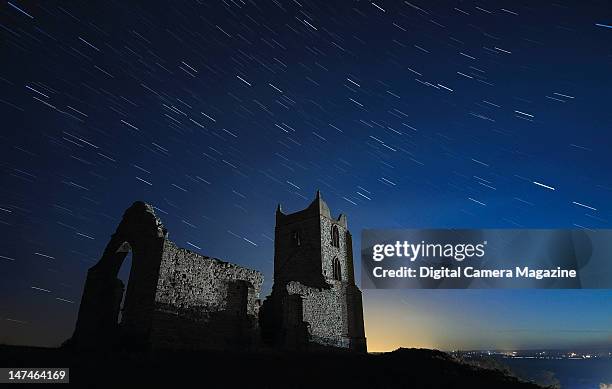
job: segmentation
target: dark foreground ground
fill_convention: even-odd
[[[69,367],[71,385],[82,387],[123,387],[128,384],[143,388],[164,386],[168,388],[192,387],[211,388],[352,388],[542,388],[534,384],[524,383],[497,370],[485,369],[462,363],[447,354],[438,351],[419,349],[400,349],[390,353],[371,355],[359,355],[347,353],[282,353],[174,352],[122,353],[78,352],[60,349],[0,346],[0,367]]]

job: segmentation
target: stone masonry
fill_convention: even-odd
[[[279,206],[276,213],[274,274],[273,290],[262,306],[260,317],[263,338],[266,343],[280,347],[298,349],[328,346],[364,352],[367,350],[364,328],[361,292],[355,284],[353,264],[352,239],[347,226],[347,219],[344,214],[333,219],[327,205],[317,191],[315,200],[306,209],[290,214],[284,214]]]
[[[204,256],[178,247],[167,238],[167,232],[149,205],[142,202],[136,202],[125,212],[122,220],[107,246],[99,262],[89,269],[74,334],[70,342],[77,347],[98,349],[114,347],[143,348],[176,348],[243,349],[256,347],[259,341],[258,321],[259,295],[263,277],[260,272]],[[129,250],[133,251],[132,264],[120,322],[118,318],[125,287],[116,276]]]
[[[276,218],[273,291],[260,308],[259,296],[263,278],[261,272],[198,254],[177,246],[168,239],[167,231],[150,206],[143,202],[136,202],[126,210],[120,223],[107,245],[101,258],[88,272],[74,333],[68,344],[78,348],[191,349],[251,350],[269,347],[301,350],[328,346],[366,352],[361,293],[354,281],[352,242],[345,215],[333,219],[328,208],[318,192],[316,198],[308,208],[286,216],[278,206]],[[130,250],[132,254],[132,264],[127,287],[116,276]]]

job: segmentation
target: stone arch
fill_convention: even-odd
[[[301,238],[301,231],[299,230],[295,230],[291,232],[292,243],[293,247],[299,247],[302,245]]]
[[[331,240],[332,246],[337,247],[341,246],[340,245],[339,240],[339,230],[337,226],[336,225],[332,225],[331,232]]]
[[[87,277],[81,302],[75,330],[72,341],[75,346],[83,348],[100,348],[111,347],[120,343],[146,344],[150,328],[162,254],[167,232],[151,207],[143,202],[136,202],[126,210],[120,223],[107,245],[100,260],[88,270]],[[126,292],[124,283],[117,278],[122,264],[130,250],[132,254],[132,264]],[[124,292],[126,293],[121,325],[117,321]]]
[[[333,279],[338,281],[342,281],[342,274],[341,265],[339,260],[336,256],[332,261],[333,273]]]

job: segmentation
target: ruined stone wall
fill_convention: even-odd
[[[149,204],[138,201],[125,211],[121,221],[106,247],[100,261],[89,269],[74,334],[69,343],[79,348],[106,349],[115,347],[132,349],[161,348],[194,348],[244,349],[256,346],[260,338],[258,321],[259,295],[263,277],[260,272],[197,254],[178,247],[167,239],[167,231]],[[118,320],[120,305],[125,287],[117,277],[120,268],[129,250],[133,252],[132,263],[120,324]]]
[[[247,348],[255,345],[258,339],[258,331],[257,318],[259,306],[258,300],[263,277],[260,272],[197,254],[177,246],[170,241],[166,240],[162,257],[155,301],[155,309],[150,340],[153,347],[192,348]]]
[[[248,307],[248,314],[256,315],[256,307],[255,300],[258,299],[263,277],[259,271],[249,269],[213,258],[206,257],[177,246],[173,242],[166,240],[160,268],[156,298],[156,302],[174,305],[184,308],[193,307],[205,307],[212,311],[219,311],[227,308],[227,282],[242,280],[251,284],[252,292],[249,296]]]
[[[308,324],[308,332],[310,336],[310,341],[321,345],[348,348],[350,344],[347,334],[348,330],[346,316],[346,303],[345,289],[341,283],[337,281],[330,289],[321,289],[305,286],[297,282],[290,282],[287,286],[287,290],[290,295],[299,295],[302,299],[302,308],[303,316],[302,320]]]

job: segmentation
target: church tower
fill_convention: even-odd
[[[306,209],[290,214],[284,214],[279,204],[276,211],[276,217],[273,291],[262,307],[261,314],[262,335],[267,342],[289,348],[303,348],[315,345],[328,346],[352,349],[358,351],[366,351],[361,292],[355,284],[353,261],[352,238],[348,229],[346,216],[341,214],[336,218],[332,217],[329,209],[318,190],[314,200]]]

